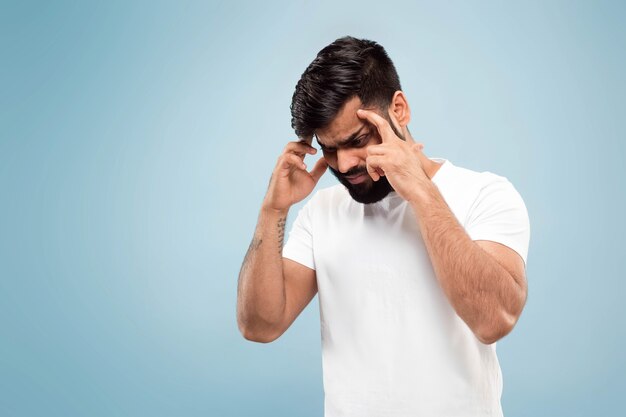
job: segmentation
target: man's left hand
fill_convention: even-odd
[[[424,171],[420,158],[425,158],[422,152],[423,144],[403,140],[394,133],[388,121],[373,111],[369,110],[359,109],[356,114],[360,119],[365,119],[376,127],[382,140],[381,144],[368,146],[367,151],[368,155],[366,161],[368,173],[374,181],[378,181],[381,176],[385,176],[396,192],[404,199],[410,202],[418,197],[419,187],[430,179]]]

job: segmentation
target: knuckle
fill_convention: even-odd
[[[309,146],[303,143],[299,142],[290,142],[285,146],[284,151],[284,153],[292,153],[305,152],[309,147]]]

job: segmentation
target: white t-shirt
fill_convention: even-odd
[[[342,184],[317,191],[298,213],[282,255],[315,270],[318,287],[322,343],[323,380],[325,395],[325,417],[503,416],[500,401],[502,386],[501,373],[495,346],[481,343],[454,310],[439,285],[421,235],[415,215],[409,204],[394,191],[377,203],[366,205],[354,201]],[[480,173],[456,166],[446,159],[430,158],[436,162],[443,163],[432,179],[460,223],[473,240],[489,240],[501,243],[515,250],[526,261],[530,235],[528,215],[522,198],[507,179],[489,172]]]

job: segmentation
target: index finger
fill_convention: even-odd
[[[360,118],[364,118],[374,125],[375,125],[381,137],[383,143],[387,142],[396,136],[391,127],[388,121],[372,110],[358,109],[357,112],[357,116]]]

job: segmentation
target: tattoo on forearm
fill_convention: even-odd
[[[282,250],[284,238],[284,234],[286,221],[286,217],[285,217],[278,219],[278,246],[279,254],[282,253]]]
[[[246,268],[252,256],[260,247],[263,241],[260,237],[254,236],[250,244],[244,259],[242,266],[242,270]],[[277,224],[278,232],[278,249],[280,255],[282,250],[286,220],[286,217],[284,217],[279,219]]]

